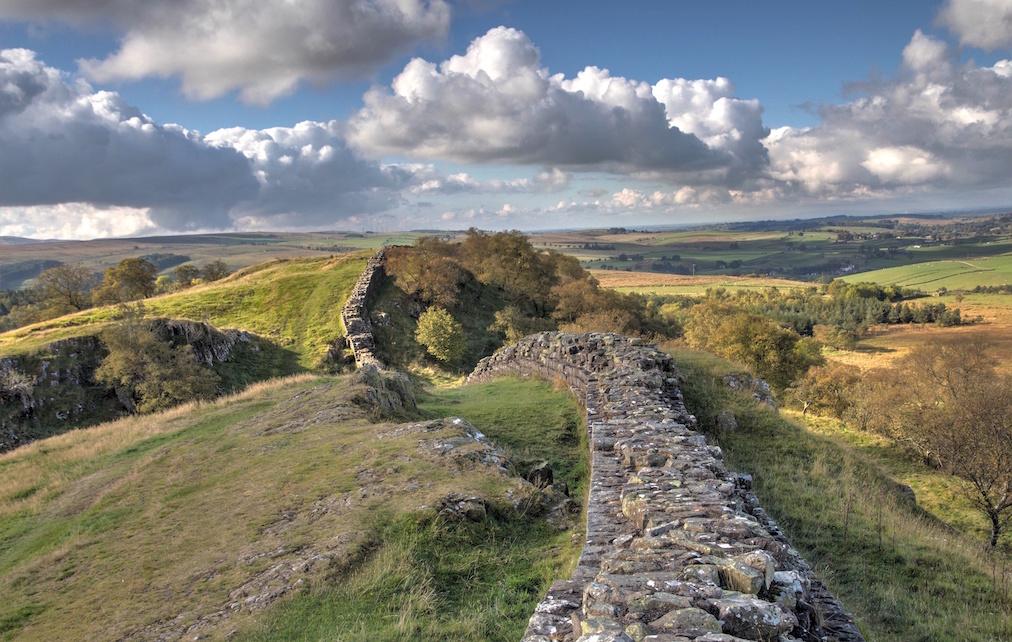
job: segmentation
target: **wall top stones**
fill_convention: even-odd
[[[823,585],[751,493],[749,476],[730,473],[723,464],[721,448],[709,444],[705,436],[695,431],[696,419],[685,409],[676,368],[668,355],[639,341],[615,334],[569,334],[549,332],[529,336],[481,361],[467,380],[472,383],[504,375],[533,376],[564,381],[584,402],[590,436],[592,466],[585,546],[572,578],[555,582],[531,618],[523,642],[731,642],[747,640],[863,642],[863,638],[846,611]]]
[[[381,249],[367,261],[365,268],[354,286],[342,311],[342,318],[346,331],[346,339],[355,359],[356,366],[360,368],[366,365],[370,365],[382,368],[383,364],[375,354],[375,342],[368,308],[368,304],[382,283],[385,273],[385,250]]]

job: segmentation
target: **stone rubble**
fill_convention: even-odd
[[[467,381],[476,383],[504,375],[532,376],[564,382],[581,398],[586,411],[592,462],[586,541],[572,578],[555,582],[531,618],[523,642],[731,642],[749,640],[858,642],[863,640],[851,617],[818,579],[750,491],[751,477],[730,473],[723,464],[721,450],[695,431],[696,419],[686,410],[678,384],[678,375],[669,356],[637,340],[614,334],[571,334],[549,332],[532,335],[481,360]]]

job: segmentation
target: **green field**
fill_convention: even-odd
[[[193,625],[186,638],[277,640],[517,640],[545,588],[574,565],[581,538],[550,526],[534,512],[516,513],[505,493],[517,493],[516,479],[462,453],[455,459],[422,443],[457,438],[452,426],[421,434],[400,421],[461,413],[515,458],[532,451],[552,461],[574,489],[585,488],[587,469],[584,429],[575,399],[542,382],[511,380],[425,394],[422,409],[413,416],[378,418],[362,401],[362,385],[356,377],[302,376],[256,385],[236,396],[71,432],[0,455],[0,639],[50,640],[151,639]],[[491,503],[490,517],[478,523],[450,523],[434,518],[436,501],[450,492],[481,496]],[[215,614],[237,599],[301,579],[305,581],[266,610],[242,608],[222,622]]]
[[[206,321],[217,327],[241,329],[257,334],[293,354],[300,367],[311,368],[317,365],[332,341],[344,333],[339,312],[364,266],[367,253],[359,253],[329,258],[281,260],[249,268],[220,281],[145,300],[143,305],[146,316]],[[0,355],[29,352],[55,340],[96,333],[117,318],[118,310],[110,305],[16,329],[0,335]]]
[[[940,288],[953,289],[971,289],[977,286],[992,286],[1012,283],[1012,254],[1003,254],[998,256],[956,260],[932,261],[853,274],[841,278],[850,282],[868,281],[883,284],[892,284],[934,292]]]

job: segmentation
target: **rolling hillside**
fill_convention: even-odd
[[[344,333],[339,312],[365,263],[367,252],[326,258],[279,260],[247,268],[221,281],[145,300],[143,304],[146,316],[206,321],[217,327],[246,330],[272,342],[289,354],[293,369],[315,367],[325,354],[329,343]],[[106,306],[20,328],[0,335],[0,356],[29,352],[59,339],[95,334],[118,316],[116,307]]]

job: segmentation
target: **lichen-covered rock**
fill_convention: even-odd
[[[814,577],[809,566],[787,542],[773,520],[757,504],[748,476],[732,474],[725,468],[721,451],[695,430],[696,420],[685,408],[679,386],[680,377],[669,356],[641,342],[613,334],[534,334],[483,359],[468,378],[473,383],[504,375],[532,376],[566,383],[583,402],[586,412],[592,464],[585,545],[572,579],[553,586],[531,620],[524,641],[625,640],[660,642],[733,642],[737,640],[797,639],[844,642],[863,640],[848,614]],[[763,385],[750,377],[729,382],[763,394]]]

